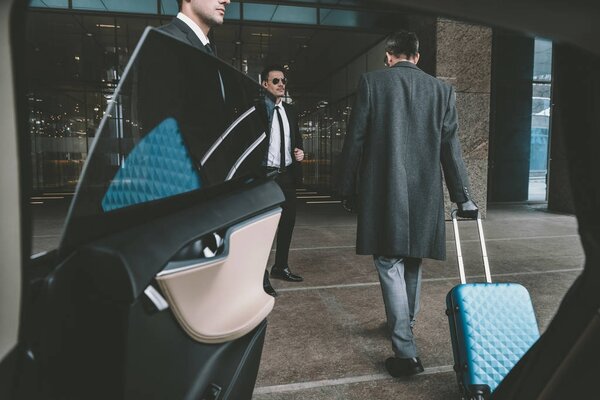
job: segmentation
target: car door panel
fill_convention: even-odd
[[[285,199],[277,184],[269,180],[258,182],[244,189],[223,194],[194,206],[142,224],[95,241],[81,247],[78,251],[80,257],[87,261],[81,266],[94,279],[100,291],[114,300],[130,302],[140,296],[150,282],[180,250],[196,240],[234,225],[278,206]],[[114,282],[121,282],[117,287]]]
[[[251,398],[258,369],[267,326],[265,320],[249,333],[236,340],[220,344],[205,344],[194,341],[185,333],[173,319],[172,314],[166,312],[150,314],[141,311],[143,304],[136,304],[137,310],[131,320],[128,348],[129,357],[126,361],[125,373],[127,380],[124,385],[122,397],[111,398],[142,399],[209,399],[213,398],[234,400]],[[209,393],[214,384],[222,389],[218,397],[210,397]]]
[[[136,398],[141,391],[147,399],[150,386],[154,393],[164,393],[151,398],[181,398],[174,393],[194,391],[194,398],[212,382],[225,390],[252,391],[249,387],[234,389],[236,372],[240,367],[245,377],[257,369],[265,328],[263,322],[273,306],[273,299],[262,291],[262,277],[280,214],[279,202],[284,198],[274,182],[266,180],[241,191],[217,197],[213,200],[91,243],[76,251],[47,277],[40,299],[40,315],[44,316],[42,332],[33,347],[42,367],[45,394],[70,398]],[[169,261],[184,247],[198,238],[217,231],[226,233],[223,253],[213,258],[189,260],[192,269],[168,271]],[[143,292],[150,285],[162,289],[169,308],[160,312]],[[176,382],[166,388],[156,375],[158,370],[163,379],[171,373]],[[167,267],[158,283],[153,278]],[[180,286],[182,277],[186,285],[182,293]],[[190,312],[193,323],[185,322]],[[146,381],[140,388],[133,382]],[[218,271],[216,277],[206,270]],[[179,266],[188,261],[176,261]]]
[[[260,170],[262,155],[256,150],[265,137],[263,119],[255,112],[254,103],[260,96],[260,86],[217,59],[153,29],[147,29],[134,52],[96,134],[67,217],[59,249],[39,262],[48,274],[30,281],[29,314],[24,342],[30,362],[26,382],[36,382],[25,391],[29,397],[51,399],[251,399],[266,330],[266,320],[275,300],[263,292],[262,280],[284,200],[280,187]],[[228,86],[229,100],[213,102],[212,94],[202,90],[210,78],[220,75]]]
[[[224,252],[221,256],[205,260],[199,259],[185,266],[179,261],[176,268],[166,269],[159,273],[157,281],[182,328],[194,339],[203,343],[221,343],[237,339],[255,328],[272,310],[275,299],[265,293],[261,284],[274,235],[282,211],[278,209],[253,218],[233,227],[225,236]],[[256,285],[248,285],[253,280]]]

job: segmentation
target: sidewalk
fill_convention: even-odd
[[[296,399],[308,400],[317,399],[410,399],[447,400],[459,397],[452,365],[453,361],[445,310],[445,295],[458,281],[457,266],[451,226],[447,225],[447,262],[424,261],[421,309],[415,330],[425,373],[411,378],[395,379],[386,374],[383,361],[392,354],[391,345],[386,333],[384,309],[376,273],[371,257],[355,255],[354,246],[356,227],[356,216],[345,213],[339,204],[305,204],[308,200],[300,199],[298,217],[290,254],[290,265],[293,271],[304,277],[304,282],[297,284],[271,280],[280,295],[270,316],[264,351],[254,396],[255,400]],[[530,291],[541,330],[545,329],[568,288],[581,271],[583,256],[574,217],[544,212],[525,205],[491,206],[484,224],[491,267],[494,281],[513,281],[521,283]],[[466,223],[461,231],[467,274],[471,279],[481,279],[483,272],[479,267],[481,259],[475,224]]]

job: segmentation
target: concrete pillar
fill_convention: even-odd
[[[490,98],[492,30],[486,27],[447,19],[438,19],[437,24],[436,76],[454,86],[457,94],[457,105],[459,120],[459,131],[463,154],[470,180],[472,196],[485,216],[487,196],[489,131],[490,111]],[[452,205],[446,196],[447,212]]]

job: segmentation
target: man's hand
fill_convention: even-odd
[[[347,196],[342,198],[342,206],[347,212],[351,213],[355,213],[356,211],[356,205],[355,198],[352,196]]]
[[[476,204],[471,200],[467,200],[466,202],[460,203],[458,205],[458,209],[457,216],[462,218],[473,219],[477,219],[478,213],[478,208]]]
[[[302,149],[296,148],[294,150],[294,155],[295,159],[297,162],[301,162],[304,158],[304,153]]]

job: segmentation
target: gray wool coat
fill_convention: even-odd
[[[445,259],[445,230],[442,167],[451,200],[458,203],[469,200],[468,179],[462,157],[457,131],[457,117],[454,89],[449,85],[425,73],[412,63],[403,61],[390,68],[366,73],[361,76],[342,153],[338,188],[342,196],[351,196],[358,191],[358,220],[356,254]]]

